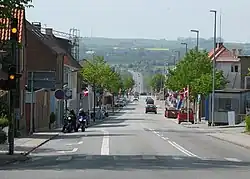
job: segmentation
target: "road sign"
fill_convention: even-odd
[[[65,94],[63,90],[59,89],[60,90],[56,90],[54,95],[56,99],[64,99],[64,96]]]
[[[68,88],[67,87],[64,91],[65,95],[65,99],[72,99],[72,90]]]
[[[33,88],[42,88],[51,89],[55,89],[56,79],[55,75],[55,71],[35,71],[35,72],[28,72],[28,88],[31,88],[31,81],[33,81]],[[33,80],[32,77],[32,73],[33,73]]]

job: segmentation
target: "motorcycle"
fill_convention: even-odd
[[[67,131],[68,133],[72,132],[73,128],[72,119],[70,116],[66,116],[64,119],[64,125],[62,131],[62,132],[66,133]]]
[[[77,129],[81,128],[82,132],[85,132],[85,130],[87,127],[87,116],[79,116],[78,120],[78,124]]]

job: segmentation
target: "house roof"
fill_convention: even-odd
[[[27,29],[35,35],[46,45],[55,53],[58,54],[63,54],[64,56],[64,64],[77,68],[79,68],[81,67],[77,61],[64,49],[59,46],[61,45],[58,44],[56,39],[54,35],[48,35],[44,34],[37,28],[27,21],[26,20],[26,25]]]
[[[235,55],[228,49],[222,44],[224,43],[218,43],[216,49],[215,47],[215,51],[214,48],[210,51],[208,55],[211,60],[214,60],[214,52],[215,54],[216,61],[221,62],[235,62],[239,61],[239,59],[235,57]]]
[[[23,28],[24,22],[23,24],[25,17],[25,11],[22,9],[14,9],[13,12],[13,17],[18,19],[18,42],[21,43],[23,38]],[[0,18],[0,24],[4,26],[5,27],[0,28],[0,41],[8,41],[10,38],[10,19],[8,18]]]

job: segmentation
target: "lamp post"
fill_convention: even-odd
[[[192,30],[194,29],[190,30],[191,32],[196,33],[196,49],[198,52],[199,48],[199,30]]]
[[[183,42],[183,43],[180,44],[185,45],[185,54],[187,54],[188,48],[188,44]]]
[[[216,50],[216,33],[217,29],[216,31],[217,21],[217,11],[215,10],[210,10],[210,12],[214,14],[214,46],[213,59],[212,63],[213,61],[213,67],[212,82],[212,107],[211,124],[213,127],[214,123],[214,109],[215,111],[214,107],[215,103],[214,105],[215,101],[215,76],[216,60],[216,52],[215,54]]]

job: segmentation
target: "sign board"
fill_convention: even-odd
[[[54,95],[56,99],[64,99],[64,96],[65,94],[63,90],[59,89],[60,90],[56,90]]]
[[[55,89],[56,80],[56,76],[55,71],[36,71],[34,72],[28,72],[28,88],[31,88],[32,80],[33,82],[33,88],[42,88],[51,89]],[[33,75],[33,80],[32,78]]]
[[[65,96],[66,101],[68,99],[72,99],[72,90],[68,88],[67,88],[64,90]]]

